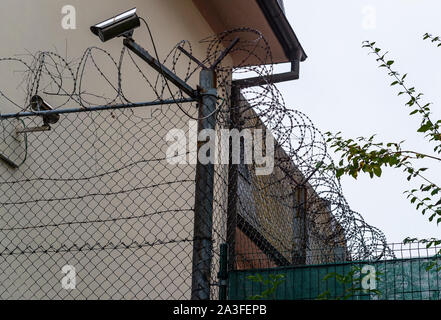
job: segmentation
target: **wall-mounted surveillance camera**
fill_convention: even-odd
[[[95,25],[90,28],[92,32],[99,37],[101,41],[105,42],[116,37],[123,36],[127,37],[132,35],[134,29],[140,27],[140,20],[136,13],[136,7],[109,19]]]
[[[32,110],[37,111],[46,111],[53,110],[53,108],[39,96],[35,95],[31,98],[30,103]],[[60,114],[45,114],[47,115],[43,115],[43,121],[45,125],[52,124],[54,124],[58,122],[60,118]]]

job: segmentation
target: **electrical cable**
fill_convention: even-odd
[[[140,19],[145,25],[147,29],[154,51],[156,59],[159,63],[162,77],[170,94],[171,95],[173,100],[177,100],[172,91],[169,85],[167,78],[166,78],[162,68],[162,64],[160,62],[159,56],[154,39],[149,26],[145,19],[141,17],[140,18]],[[200,117],[196,118],[186,112],[181,105],[177,102],[175,103],[178,107],[185,115],[193,120],[197,120],[197,121],[206,119],[211,117],[218,112],[219,108],[220,107],[216,107],[216,109],[208,115],[203,117]],[[220,97],[216,96],[214,97],[217,99]]]

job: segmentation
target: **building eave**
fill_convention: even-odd
[[[273,31],[275,35],[279,41],[287,57],[291,61],[297,60],[302,61],[306,60],[307,56],[297,37],[284,12],[277,0],[256,0],[256,1],[261,9]]]
[[[228,30],[247,28],[258,30],[262,33],[271,49],[271,63],[283,63],[304,61],[307,57],[284,13],[277,0],[192,0],[202,15],[215,33],[221,33]],[[266,53],[264,48],[257,48],[255,54],[259,57],[265,56]],[[243,57],[239,56],[235,57],[233,53],[232,58],[234,62],[240,63]],[[263,62],[257,59],[248,63],[260,64]]]

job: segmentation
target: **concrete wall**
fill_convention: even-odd
[[[9,57],[15,55],[26,60],[26,54],[38,51],[55,51],[68,60],[79,58],[86,48],[92,46],[98,46],[110,52],[114,58],[118,60],[122,45],[122,38],[116,39],[103,43],[88,30],[90,26],[103,20],[133,7],[138,7],[138,14],[146,19],[150,25],[158,47],[159,55],[163,58],[180,40],[188,40],[195,44],[194,55],[200,58],[205,58],[205,49],[197,48],[197,42],[203,38],[213,34],[208,25],[190,0],[130,0],[126,1],[110,0],[97,0],[93,1],[77,0],[67,1],[41,0],[37,1],[27,0],[3,0],[0,5],[0,18],[3,26],[0,32],[0,40],[2,44],[0,51],[0,57]],[[0,88],[10,93],[11,97],[15,100],[23,99],[23,92],[17,92],[16,87],[23,74],[15,72],[20,68],[5,66],[3,62],[0,66],[1,70],[9,73],[2,72],[3,75],[0,80]],[[137,73],[124,75],[128,81],[132,80],[126,94],[135,101],[144,101],[153,96],[145,86],[137,86],[140,80]],[[72,5],[76,10],[76,30],[65,30],[62,26],[62,8],[66,5]],[[146,28],[142,26],[136,30],[134,37],[138,43],[151,50],[151,45]],[[93,83],[92,79],[88,83],[88,90],[109,93],[109,88],[99,83]],[[103,57],[102,65],[110,74],[114,71],[114,67]],[[191,85],[196,85],[198,80],[196,75],[190,81]],[[9,106],[4,105],[1,112],[6,112]],[[185,70],[187,66],[182,64],[180,71]],[[117,76],[112,74],[112,80]],[[86,70],[92,73],[93,70]]]
[[[309,183],[305,183],[304,188],[299,187],[299,183],[305,179],[302,173],[281,146],[275,144],[275,160],[273,172],[269,175],[257,176],[253,165],[239,165],[238,193],[239,197],[237,212],[258,234],[270,244],[259,243],[261,249],[257,249],[256,244],[251,244],[251,240],[242,232],[236,233],[237,269],[248,267],[261,268],[274,263],[269,256],[263,257],[263,247],[268,252],[276,252],[283,257],[285,264],[315,264],[326,263],[344,260],[344,255],[336,254],[336,250],[344,252],[346,247],[343,230],[332,215],[332,211],[325,200],[321,198]],[[264,129],[266,127],[251,108],[242,113],[248,127]],[[302,203],[305,211],[305,216],[300,216],[300,207]],[[248,103],[242,98],[243,108],[249,107]]]

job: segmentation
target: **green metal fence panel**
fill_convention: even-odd
[[[273,286],[270,281],[271,276],[284,275],[284,280],[271,295],[266,295],[263,299],[290,300],[311,300],[323,298],[328,299],[381,300],[439,300],[441,296],[441,282],[438,261],[433,258],[414,258],[412,259],[398,259],[373,262],[364,261],[333,264],[303,266],[233,271],[229,273],[229,279],[228,298],[232,300],[251,299],[256,295],[260,295]],[[255,276],[260,274],[262,281],[250,280],[248,276]],[[430,270],[428,266],[435,264]]]

